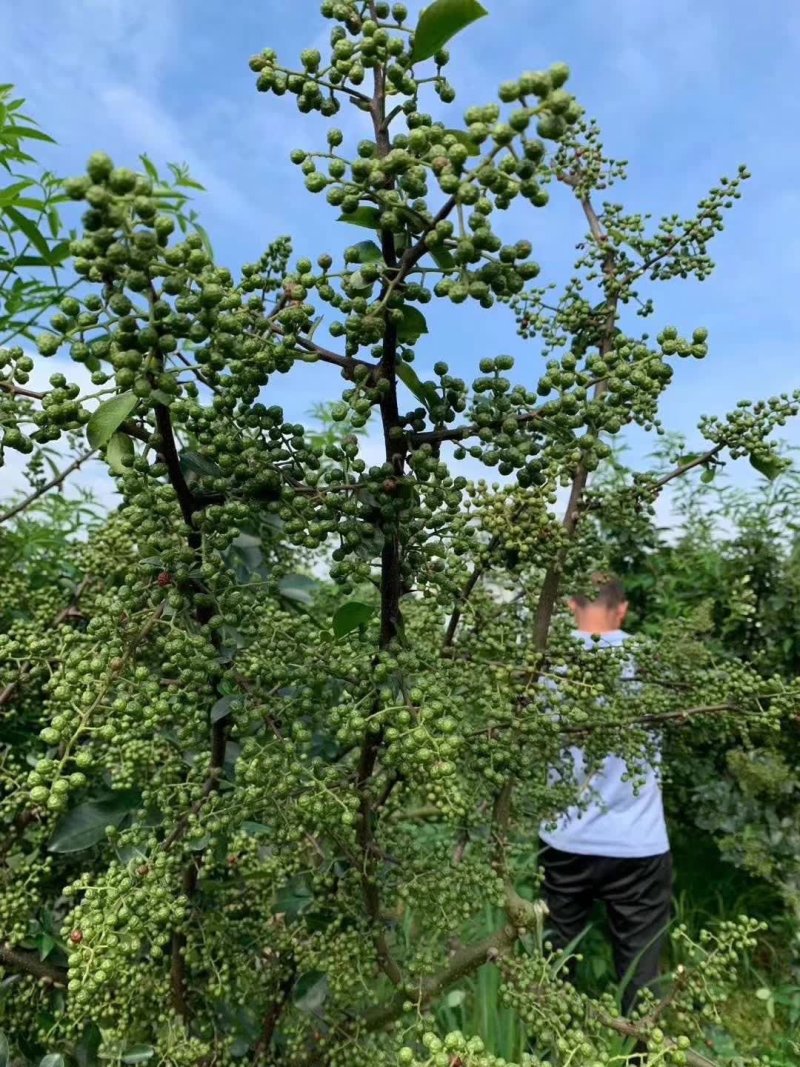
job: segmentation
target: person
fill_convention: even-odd
[[[584,807],[569,808],[554,822],[540,826],[540,861],[544,872],[543,897],[549,911],[550,941],[561,950],[580,938],[587,926],[595,901],[605,904],[617,978],[624,985],[621,1005],[623,1013],[629,1016],[642,990],[657,980],[663,941],[670,922],[672,899],[672,860],[664,815],[658,761],[631,766],[639,783],[626,780],[628,767],[622,758],[611,754],[598,766],[590,767],[581,748],[570,748],[576,784],[588,793]],[[576,625],[574,635],[586,648],[620,647],[629,636],[622,628],[628,609],[623,585],[615,579],[598,579],[592,598],[576,597],[569,602]]]

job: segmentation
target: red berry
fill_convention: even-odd
[[[172,584],[172,578],[170,574],[166,571],[159,574],[157,580],[159,586],[163,588],[168,586]]]
[[[80,944],[82,941],[84,936],[81,930],[75,930],[71,931],[70,937],[70,941],[74,944]]]

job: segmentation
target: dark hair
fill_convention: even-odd
[[[581,608],[585,608],[591,604],[601,605],[609,610],[615,609],[626,603],[626,595],[624,587],[621,581],[611,576],[604,574],[594,574],[591,579],[591,583],[594,587],[594,593],[589,596],[578,595],[573,598],[575,604]]]

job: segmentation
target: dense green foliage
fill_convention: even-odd
[[[259,88],[333,120],[343,103],[368,113],[374,135],[351,147],[333,126],[324,151],[293,153],[310,193],[322,193],[358,239],[340,255],[293,261],[290,241],[280,238],[235,278],[185,217],[182,171],[171,186],[96,153],[64,191],[86,210],[68,249],[77,287],[60,300],[38,342],[39,359],[59,359],[46,393],[27,389],[33,359],[22,346],[2,351],[3,448],[31,455],[64,439],[102,457],[117,480],[123,503],[108,519],[54,552],[14,527],[2,536],[5,630],[0,637],[3,857],[0,1020],[19,1055],[177,1064],[401,1064],[485,1067],[500,1062],[475,1032],[445,1031],[446,996],[489,966],[503,1006],[525,1033],[524,1065],[611,1063],[635,1036],[649,1042],[652,1064],[705,1062],[691,1049],[722,1016],[742,958],[756,945],[760,921],[727,917],[707,932],[676,925],[668,994],[622,1021],[611,993],[593,997],[566,984],[546,938],[546,916],[536,897],[535,826],[577,799],[565,748],[578,736],[592,759],[615,751],[636,766],[652,749],[652,725],[663,726],[683,790],[729,857],[772,881],[793,907],[790,843],[763,852],[763,833],[792,806],[793,754],[774,740],[796,728],[792,657],[755,638],[735,585],[710,584],[696,612],[681,593],[680,550],[657,542],[651,505],[665,485],[745,456],[770,479],[784,468],[770,435],[799,410],[797,396],[779,396],[702,420],[698,450],[665,469],[588,482],[613,454],[608,440],[632,425],[659,431],[658,408],[678,358],[707,356],[706,330],[643,332],[638,318],[654,315],[650,283],[710,274],[709,248],[748,173],[720,181],[687,220],[670,214],[654,226],[595,195],[625,176],[568,90],[564,64],[505,83],[494,102],[443,125],[422,110],[427,86],[450,105],[446,43],[484,12],[476,0],[435,0],[411,31],[403,4],[324,0],[321,13],[334,21],[329,58],[307,49],[295,71],[267,50],[250,60]],[[438,361],[434,381],[421,381],[412,365],[433,299],[476,303],[538,346],[546,362],[538,381],[512,380],[512,357],[487,353],[469,385]],[[566,586],[575,591],[605,562],[659,586],[657,599],[639,587],[638,691],[619,682],[619,658],[575,650],[561,606]],[[589,228],[572,278],[557,297],[538,284],[531,240],[504,242],[494,228],[498,211],[535,235],[538,210],[563,189]],[[298,361],[319,364],[322,395],[330,364],[345,381],[329,412],[343,433],[318,433],[286,420],[277,402]],[[690,530],[691,564],[735,568],[736,555],[712,550]],[[468,482],[457,466],[468,455],[507,478],[503,487]],[[369,467],[359,434],[371,418],[382,434],[384,461]],[[747,796],[757,841],[736,841],[736,798]],[[539,681],[560,677],[558,721]],[[91,396],[69,379],[72,363],[91,374]],[[775,555],[770,590],[790,556]],[[548,785],[548,766],[562,769],[562,784]]]
[[[793,471],[757,495],[695,482],[686,485],[676,507],[681,520],[680,537],[669,542],[647,520],[634,528],[606,528],[606,564],[626,577],[639,628],[656,634],[671,619],[695,612],[701,621],[706,641],[723,657],[749,662],[765,678],[795,678],[798,668],[800,549],[797,538],[798,478]],[[696,826],[715,834],[723,854],[740,867],[773,883],[797,925],[800,921],[800,861],[798,771],[800,767],[800,732],[796,715],[784,721],[779,735],[767,744],[723,749],[687,746],[674,755],[676,814],[696,811]]]

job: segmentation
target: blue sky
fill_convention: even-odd
[[[609,152],[630,161],[630,181],[611,194],[635,210],[688,213],[711,185],[745,161],[754,174],[714,249],[718,268],[711,281],[663,284],[656,292],[658,324],[710,328],[710,357],[703,363],[682,364],[664,407],[665,424],[691,435],[702,413],[725,413],[739,400],[800,387],[797,339],[800,334],[800,233],[799,229],[800,97],[795,87],[800,57],[800,7],[778,0],[755,5],[738,0],[484,0],[491,16],[469,29],[454,44],[450,77],[459,91],[453,118],[470,104],[491,102],[500,82],[528,69],[566,60],[574,71],[570,86],[602,127]],[[0,80],[15,82],[36,118],[60,143],[41,158],[61,174],[79,173],[90,151],[105,148],[119,164],[132,165],[142,151],[158,162],[185,161],[208,189],[196,205],[213,241],[219,261],[233,268],[256,257],[273,237],[288,232],[302,254],[339,249],[355,237],[322,198],[309,196],[288,157],[291,148],[322,146],[322,122],[299,116],[291,100],[257,94],[247,60],[252,53],[270,45],[290,64],[304,47],[319,45],[331,26],[319,18],[317,0],[213,3],[209,0],[166,0],[149,6],[114,0],[41,0],[24,6],[4,0],[7,14],[0,43]],[[428,315],[436,338],[418,346],[420,371],[442,358],[467,377],[483,355],[512,352],[520,376],[534,382],[541,363],[535,345],[519,342],[506,310],[452,309],[447,305]],[[565,279],[584,226],[580,212],[564,190],[556,190],[551,209],[514,216],[505,225],[508,236],[529,238],[549,280]],[[297,419],[338,386],[338,376],[331,368],[314,366],[270,384],[270,398]],[[357,139],[364,119],[355,112],[336,122]],[[800,442],[797,426],[785,436]],[[745,468],[736,480],[753,477]],[[89,477],[99,486],[100,470]]]

